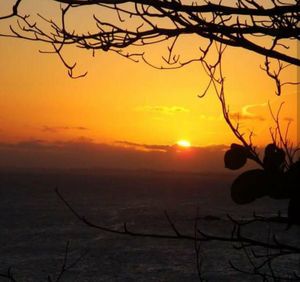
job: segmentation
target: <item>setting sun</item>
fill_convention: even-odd
[[[189,141],[185,140],[179,140],[177,143],[177,145],[181,147],[185,147],[186,148],[191,146],[191,143]]]

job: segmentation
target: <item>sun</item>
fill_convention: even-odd
[[[178,146],[186,148],[191,147],[191,143],[189,141],[185,140],[180,140],[176,142],[178,143],[177,144]]]

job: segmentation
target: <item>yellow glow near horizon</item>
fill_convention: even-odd
[[[178,146],[186,148],[191,147],[191,143],[189,141],[185,140],[179,140],[177,143]]]

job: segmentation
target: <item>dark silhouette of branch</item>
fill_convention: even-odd
[[[70,263],[69,261],[70,241],[67,241],[64,254],[63,262],[61,266],[61,268],[56,278],[52,279],[50,274],[49,276],[48,274],[48,282],[58,282],[62,280],[64,274],[68,271],[74,267],[86,256],[88,252],[86,251],[84,252],[74,260]]]
[[[204,232],[199,229],[197,231],[200,236],[201,237],[195,238],[195,236],[180,233],[175,225],[172,221],[168,215],[168,222],[176,235],[171,235],[151,233],[146,233],[136,232],[130,231],[125,222],[124,225],[123,230],[119,230],[110,228],[100,225],[94,223],[89,220],[84,216],[80,215],[63,196],[56,187],[55,192],[60,199],[76,218],[77,218],[86,225],[92,228],[107,232],[114,233],[122,235],[126,235],[140,237],[147,237],[165,239],[174,239],[198,241],[212,241],[235,242],[241,242],[249,244],[256,246],[267,247],[273,249],[285,249],[296,253],[300,253],[300,248],[295,246],[281,243],[274,237],[272,243],[264,242],[246,237],[241,235],[241,230],[244,223],[241,223],[230,216],[228,216],[233,225],[234,232],[232,233],[230,237],[210,235]],[[266,218],[265,221],[266,222],[270,221],[270,219]],[[261,217],[259,221],[263,221],[263,217]],[[279,221],[273,221],[276,223],[282,223]]]
[[[13,4],[11,13],[7,15],[1,16],[0,15],[0,20],[3,20],[11,18],[15,16],[18,16],[18,10],[20,3],[21,5],[22,0],[18,0]]]
[[[189,235],[183,234],[182,234],[178,231],[166,212],[165,213],[165,214],[172,229],[175,233],[176,235],[159,234],[153,233],[146,233],[136,232],[129,230],[127,225],[125,222],[123,225],[123,229],[121,230],[112,229],[101,225],[96,224],[87,219],[86,217],[79,214],[62,195],[56,187],[55,192],[62,201],[65,204],[75,217],[88,226],[99,230],[111,233],[116,233],[116,234],[133,236],[138,237],[147,237],[165,239],[177,239],[190,240],[194,240],[194,237]]]
[[[73,261],[69,262],[70,242],[71,241],[67,241],[65,248],[63,260],[60,270],[56,276],[56,278],[52,278],[53,276],[55,277],[54,273],[53,275],[48,275],[47,280],[49,282],[59,282],[63,280],[63,278],[64,274],[74,267],[87,255],[88,251],[83,252],[82,254],[75,259]],[[8,280],[9,281],[13,282],[17,282],[18,280],[17,281],[12,273],[11,268],[12,267],[9,267],[6,273],[0,273],[0,279],[1,277]]]
[[[273,70],[272,72],[270,65],[271,65],[271,63],[268,57],[266,57],[264,67],[261,67],[262,71],[263,69],[271,79],[274,80],[276,86],[276,90],[275,92],[277,96],[280,96],[282,92],[282,87],[286,85],[297,85],[300,83],[296,82],[281,82],[280,78],[280,74],[281,74],[283,70],[290,66],[289,64],[284,65],[280,60],[277,60],[277,64],[278,66],[277,70]]]
[[[194,235],[189,235],[179,232],[169,215],[165,213],[171,230],[174,231],[175,235],[152,233],[145,233],[132,231],[128,230],[125,222],[123,230],[112,229],[92,222],[78,213],[56,188],[55,191],[58,196],[75,217],[77,218],[87,226],[101,231],[118,234],[124,236],[145,237],[157,239],[189,240],[194,242],[198,274],[200,281],[205,281],[202,275],[202,262],[203,258],[201,253],[201,249],[206,242],[219,242],[228,243],[236,249],[246,253],[249,261],[249,265],[253,265],[251,270],[244,270],[234,264],[229,259],[229,263],[233,269],[245,274],[256,275],[267,278],[273,277],[274,278],[284,280],[288,278],[273,272],[272,265],[274,262],[289,256],[295,256],[299,258],[300,254],[300,248],[296,245],[280,242],[274,234],[269,236],[270,239],[265,241],[244,235],[243,228],[259,222],[267,224],[286,225],[286,219],[279,214],[277,217],[270,218],[254,215],[252,220],[237,220],[228,215],[228,218],[232,225],[232,231],[230,236],[209,234],[202,231],[199,225],[199,216],[196,217]],[[290,281],[299,281],[299,274],[295,272],[294,276]],[[269,267],[269,271],[266,273],[265,266]],[[266,256],[260,254],[268,252]]]
[[[260,158],[256,149],[252,142],[251,136],[253,136],[251,132],[247,141],[245,134],[240,132],[239,123],[237,122],[235,126],[230,118],[230,114],[228,106],[226,102],[225,91],[225,78],[223,73],[222,62],[222,58],[226,48],[223,44],[215,44],[216,49],[218,56],[214,63],[208,63],[206,59],[201,59],[201,62],[204,69],[210,80],[206,88],[203,93],[199,95],[200,98],[204,97],[211,86],[213,88],[220,102],[222,110],[223,117],[230,129],[237,139],[241,142],[242,146],[246,149],[248,158],[256,162],[258,165],[263,167],[263,162]]]
[[[11,270],[11,267],[9,267],[6,273],[0,273],[0,277],[1,277],[8,280],[12,282],[17,282],[17,281],[14,277]]]
[[[293,42],[299,40],[298,16],[300,9],[298,1],[291,0],[286,3],[276,0],[236,0],[229,4],[222,1],[215,3],[204,0],[199,0],[190,4],[185,3],[180,0],[76,0],[52,0],[61,5],[60,14],[60,20],[47,19],[42,15],[38,14],[39,21],[28,15],[22,15],[18,8],[23,0],[17,0],[13,6],[11,13],[0,17],[3,21],[9,18],[10,33],[1,35],[4,36],[20,38],[48,43],[58,55],[68,70],[70,77],[74,66],[65,63],[61,52],[64,46],[72,45],[92,51],[98,50],[111,51],[136,62],[140,60],[153,65],[146,57],[144,51],[129,51],[128,46],[140,49],[145,46],[171,40],[171,45],[168,51],[170,56],[163,56],[162,60],[165,65],[157,68],[174,67],[181,67],[188,63],[201,60],[197,54],[192,60],[182,61],[179,54],[172,54],[178,38],[183,35],[194,34],[207,40],[217,42],[227,46],[242,48],[266,57],[266,62],[271,58],[293,65],[300,66],[300,59],[289,50]],[[92,12],[86,14],[86,20],[95,22],[84,31],[74,22],[79,22],[74,12],[78,10],[85,11],[87,7]],[[283,86],[279,81],[279,73],[270,73],[269,63],[265,63],[265,71],[278,85]],[[113,11],[117,17],[107,21],[103,17],[109,9]],[[282,92],[278,89],[278,95]],[[49,27],[44,27],[46,23]],[[261,41],[262,37],[266,41]]]
[[[289,129],[291,121],[288,121],[288,123],[284,132],[280,123],[280,115],[284,102],[282,102],[279,107],[276,114],[273,111],[271,107],[270,103],[268,103],[269,109],[273,120],[275,124],[275,128],[270,128],[270,133],[274,144],[277,144],[277,146],[283,148],[284,151],[286,155],[286,167],[289,168],[295,162],[295,158],[297,153],[300,149],[298,143],[298,146],[294,146],[294,145],[288,138]]]
[[[197,208],[197,213],[194,224],[194,236],[195,238],[194,243],[194,247],[196,258],[196,265],[198,277],[200,282],[204,282],[206,281],[203,274],[203,264],[204,258],[202,254],[202,241],[201,243],[198,239],[198,233],[199,217],[199,213]]]

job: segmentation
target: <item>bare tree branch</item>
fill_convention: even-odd
[[[238,0],[226,5],[221,2],[215,3],[211,1],[199,0],[190,4],[177,0],[170,1],[162,0],[52,0],[64,5],[59,11],[61,20],[47,19],[41,15],[42,22],[35,20],[31,24],[28,19],[34,16],[22,15],[18,8],[24,0],[18,0],[12,7],[12,13],[0,17],[0,21],[4,21],[9,18],[10,33],[0,35],[44,42],[54,46],[60,45],[59,49],[54,49],[68,70],[70,77],[74,66],[66,64],[59,51],[64,46],[73,45],[79,48],[90,50],[112,51],[126,58],[132,59],[132,51],[125,51],[130,47],[142,48],[148,45],[156,44],[169,40],[173,40],[169,49],[169,57],[161,57],[165,64],[174,67],[181,67],[200,58],[196,57],[186,62],[181,62],[178,55],[172,54],[178,38],[183,35],[194,34],[202,38],[220,43],[224,45],[242,48],[258,54],[266,58],[274,58],[282,62],[298,66],[300,65],[300,59],[289,50],[294,42],[299,42],[299,17],[300,7],[298,2],[291,0],[286,3],[280,1],[246,0]],[[92,12],[86,14],[86,20],[95,22],[83,32],[79,25],[73,23],[78,21],[74,12],[80,9],[84,11],[91,6]],[[279,85],[279,73],[271,74],[269,64],[265,64],[265,69],[268,75]],[[117,18],[107,21],[105,15],[109,9],[115,12]],[[142,52],[137,52],[142,60],[152,65]],[[49,27],[44,27],[46,22]],[[280,89],[276,92],[280,95]]]
[[[268,218],[261,216],[254,215],[253,219],[249,220],[237,220],[228,215],[228,218],[232,225],[232,231],[230,236],[209,234],[202,231],[199,222],[199,216],[196,216],[195,223],[195,231],[194,235],[188,235],[184,233],[180,233],[168,214],[166,212],[167,219],[172,231],[174,231],[175,235],[152,233],[145,233],[129,231],[125,222],[123,230],[117,230],[93,223],[83,216],[78,213],[56,188],[55,191],[58,196],[75,217],[77,218],[87,226],[91,228],[106,232],[113,233],[125,236],[142,237],[146,237],[156,239],[168,239],[193,241],[196,254],[197,267],[200,281],[205,281],[202,275],[202,262],[203,258],[200,252],[205,242],[220,242],[227,243],[233,246],[236,250],[240,250],[246,254],[252,269],[248,270],[242,269],[229,260],[231,267],[237,271],[249,275],[258,275],[262,277],[268,278],[272,277],[278,279],[286,280],[288,276],[286,277],[274,272],[272,264],[276,261],[283,260],[287,257],[292,256],[296,259],[300,257],[300,248],[296,245],[280,242],[274,234],[268,235],[269,239],[265,241],[261,239],[248,236],[243,234],[244,226],[250,226],[259,222],[266,224],[267,227],[270,222],[275,225],[282,224],[286,225],[287,221],[280,214],[275,218]],[[299,273],[295,272],[290,281],[299,281]],[[265,265],[270,269],[266,273]],[[267,255],[260,255],[267,252]]]

